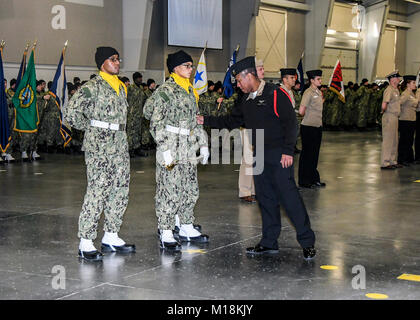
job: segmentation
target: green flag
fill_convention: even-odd
[[[15,108],[15,117],[14,130],[20,132],[25,132],[32,133],[38,130],[39,117],[38,113],[36,91],[36,76],[34,58],[34,49],[32,51],[26,71],[13,97],[12,101]]]

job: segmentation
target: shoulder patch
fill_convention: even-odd
[[[83,92],[83,94],[85,97],[90,98],[92,96],[91,93],[90,89],[88,87],[85,87],[81,88]]]
[[[169,97],[164,92],[160,91],[159,94],[162,99],[166,102],[169,102]]]

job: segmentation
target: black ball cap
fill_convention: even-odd
[[[231,72],[233,76],[235,76],[241,72],[246,69],[252,69],[256,70],[255,61],[255,57],[253,56],[249,56],[251,57],[247,57],[237,62],[233,65],[231,67]]]

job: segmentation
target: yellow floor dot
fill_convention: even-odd
[[[387,295],[378,293],[368,293],[367,292],[366,297],[373,299],[387,299],[388,297]]]
[[[396,279],[405,280],[420,282],[420,275],[408,274],[403,274]]]
[[[188,250],[184,250],[181,252],[190,253],[202,253],[202,254],[206,253],[206,251],[201,249],[186,249]]]
[[[334,270],[338,269],[338,267],[333,265],[324,265],[319,267],[322,269],[327,270]]]

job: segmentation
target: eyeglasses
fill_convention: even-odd
[[[113,57],[109,57],[111,58],[108,58],[111,62],[116,63],[117,61],[121,63],[122,61],[122,59]]]
[[[183,66],[188,69],[193,69],[194,71],[195,68],[196,67],[191,64],[181,64],[181,66]]]

